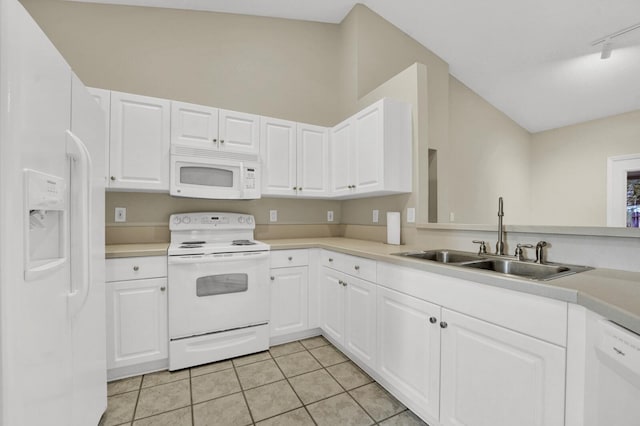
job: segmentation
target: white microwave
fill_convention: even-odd
[[[173,145],[171,151],[170,194],[176,196],[215,199],[256,199],[261,197],[260,168],[258,158],[247,154],[231,153]]]

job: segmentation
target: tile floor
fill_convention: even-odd
[[[381,425],[386,426],[403,425],[427,425],[375,382],[325,339],[321,336],[272,347],[269,351],[173,372],[164,371],[115,381],[108,384],[108,408],[99,426],[129,425],[136,426],[171,426],[258,425],[262,426],[313,425]]]

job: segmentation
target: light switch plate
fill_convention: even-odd
[[[278,214],[277,210],[270,210],[270,222],[277,222],[278,218]]]
[[[407,223],[415,223],[415,208],[411,207],[409,208],[407,208]]]
[[[332,211],[327,211],[327,221],[329,222],[333,222],[334,218],[334,212]]]
[[[379,210],[373,210],[372,217],[373,224],[374,223],[378,223],[379,221]]]
[[[122,207],[116,207],[115,210],[115,222],[126,222],[126,208]]]

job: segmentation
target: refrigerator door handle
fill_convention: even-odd
[[[70,291],[68,295],[71,315],[75,314],[81,310],[85,303],[89,292],[91,276],[91,193],[92,163],[90,155],[84,143],[68,129],[66,145],[67,157],[71,160],[72,180],[75,180],[73,171],[76,167],[79,171],[78,182],[80,186],[80,195],[79,200],[70,200],[71,205],[78,202],[77,206],[70,207],[70,211],[79,211],[79,217],[74,218],[70,213],[72,222],[71,226],[75,229],[80,228],[79,239],[71,244],[79,244],[80,262],[80,273],[74,273],[72,268]],[[72,266],[74,262],[72,257]]]

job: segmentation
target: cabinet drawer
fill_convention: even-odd
[[[147,257],[115,258],[106,260],[106,282],[120,281],[163,277],[167,276],[167,256],[149,256]]]
[[[271,263],[271,268],[289,267],[296,266],[304,266],[308,265],[308,249],[297,249],[295,250],[282,250],[272,251],[270,255]]]
[[[362,279],[374,282],[376,281],[376,261],[346,254],[323,250],[321,259],[322,265]]]

